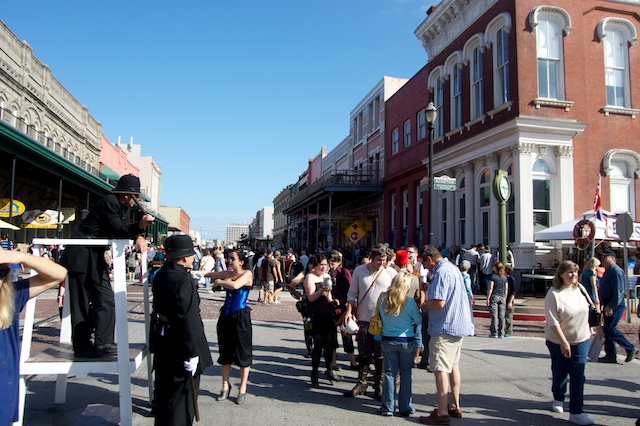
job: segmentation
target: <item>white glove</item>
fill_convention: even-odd
[[[190,372],[194,377],[196,373],[199,361],[199,355],[188,360],[183,362],[183,365],[185,369],[185,371]]]

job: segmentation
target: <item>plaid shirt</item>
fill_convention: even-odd
[[[473,331],[473,327],[469,301],[466,291],[462,275],[459,269],[446,258],[443,258],[433,269],[433,279],[429,285],[427,299],[430,300],[440,300],[445,301],[445,306],[437,310],[429,310],[429,318],[428,335],[433,336],[441,334],[446,334],[459,337],[472,335]]]

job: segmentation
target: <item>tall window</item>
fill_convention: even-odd
[[[634,182],[632,174],[628,163],[623,161],[615,160],[611,162],[611,171],[609,175],[610,181],[610,206],[612,212],[617,213],[630,212],[633,216],[635,211]]]
[[[440,239],[441,243],[446,243],[448,242],[447,235],[447,199],[442,197],[441,202],[441,226]]]
[[[605,32],[604,44],[605,66],[605,78],[607,105],[623,107],[631,106],[627,103],[625,93],[627,89],[628,72],[627,63],[627,41],[620,30],[614,29],[610,29]]]
[[[456,64],[453,68],[451,83],[451,128],[456,129],[462,126],[462,67]]]
[[[391,229],[395,231],[396,227],[396,194],[394,193],[392,194],[391,195],[391,219],[390,217],[391,223]]]
[[[536,27],[538,74],[538,96],[542,98],[559,99],[564,99],[563,81],[562,44],[562,32],[559,21],[550,17],[540,17]]]
[[[404,122],[404,146],[406,147],[411,145],[411,121],[410,119]]]
[[[509,101],[510,97],[509,88],[509,62],[508,33],[503,27],[497,31],[496,38],[495,55],[496,59],[495,78],[494,82],[496,99],[495,106],[499,106]]]
[[[418,131],[417,140],[421,140],[427,136],[427,132],[426,113],[424,109],[418,113],[417,121],[418,125]]]
[[[397,153],[399,149],[399,132],[398,128],[396,128],[392,130],[392,136],[391,134],[392,143],[391,141],[392,147],[392,154]]]
[[[466,192],[465,183],[465,179],[464,177],[460,180],[459,187],[459,201],[458,205],[459,229],[459,234],[460,236],[459,243],[463,245],[466,241],[466,197],[465,190]]]
[[[402,225],[403,229],[407,229],[408,225],[409,202],[408,190],[403,190],[402,196],[403,200],[402,199],[403,205],[403,215],[402,219],[403,223]]]
[[[484,114],[484,107],[483,102],[484,98],[483,91],[483,53],[481,47],[476,47],[473,52],[471,71],[471,118],[474,119]]]
[[[443,127],[444,119],[443,109],[444,103],[444,82],[439,78],[436,83],[435,94],[434,98],[437,111],[437,116],[434,125],[434,139],[438,139],[444,135],[444,125]]]
[[[543,159],[537,159],[533,166],[533,209],[534,233],[547,228],[550,226],[551,218],[551,178],[550,169],[547,162]]]
[[[510,197],[506,204],[506,211],[507,233],[507,241],[513,244],[516,240],[516,228],[515,205],[514,185],[513,181],[515,177],[514,166],[512,162],[507,169],[510,183]]]
[[[422,226],[423,208],[423,201],[422,192],[420,187],[416,187],[416,226],[418,227]]]
[[[491,191],[491,172],[487,168],[482,174],[480,179],[479,196],[479,205],[482,221],[482,227],[481,232],[482,238],[482,242],[488,242],[489,236],[489,217],[490,213]]]

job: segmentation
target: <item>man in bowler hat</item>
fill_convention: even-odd
[[[154,354],[155,386],[155,426],[192,425],[196,407],[197,392],[201,374],[213,363],[200,314],[200,302],[197,283],[188,270],[192,268],[195,255],[191,238],[187,235],[173,235],[165,241],[166,260],[155,278],[153,288],[153,301],[152,328],[150,338],[151,350]]]
[[[68,290],[71,312],[73,349],[76,356],[93,358],[116,353],[116,346],[114,342],[115,320],[115,305],[114,296],[109,277],[109,266],[104,259],[105,247],[72,245],[64,250],[60,263],[68,269]],[[137,248],[141,252],[147,249],[146,239],[141,235],[142,231],[154,221],[154,217],[134,209],[140,190],[140,180],[135,176],[130,174],[122,176],[112,193],[101,199],[91,209],[72,236],[79,239],[112,238],[128,238],[135,239]],[[90,339],[93,332],[95,337],[93,343]]]

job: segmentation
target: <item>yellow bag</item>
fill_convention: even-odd
[[[379,313],[379,309],[380,301],[382,293],[377,300],[376,309],[375,313],[370,320],[368,329],[368,333],[375,336],[382,334],[382,328],[383,326],[381,317]]]

